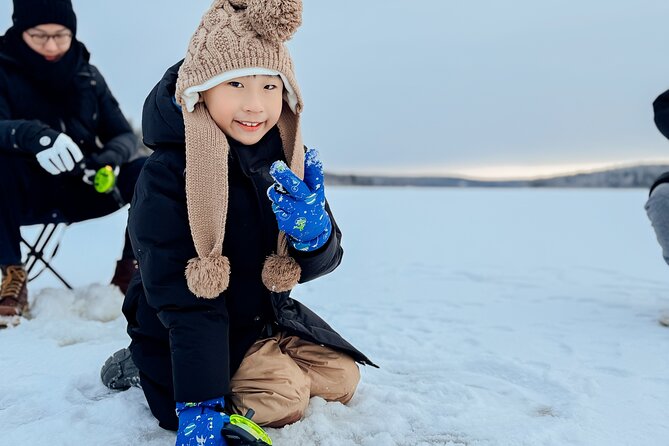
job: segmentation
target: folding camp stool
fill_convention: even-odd
[[[33,280],[42,274],[47,269],[53,273],[68,289],[72,289],[71,285],[52,267],[51,263],[57,253],[60,243],[69,223],[47,223],[42,225],[42,229],[34,242],[30,243],[21,234],[21,242],[28,250],[24,263],[29,281]],[[42,269],[36,269],[38,263],[42,263]]]

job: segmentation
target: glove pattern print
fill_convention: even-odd
[[[75,142],[66,134],[60,133],[53,142],[50,136],[44,135],[39,140],[39,144],[45,148],[37,153],[35,156],[41,167],[52,175],[58,175],[65,172],[72,171],[77,163],[83,159],[83,153]]]
[[[183,402],[178,402],[176,406],[176,411],[179,418],[179,426],[175,446],[229,446],[221,434],[221,430],[230,419],[228,415],[221,411],[224,404],[223,399],[213,399],[207,401],[195,403]]]
[[[323,246],[329,239],[332,229],[331,220],[325,208],[325,200],[323,167],[317,151],[310,148],[305,155],[304,180],[300,180],[283,161],[275,161],[270,168],[270,174],[276,182],[267,190],[267,194],[272,203],[272,209],[276,217],[279,229],[286,233],[291,244],[295,249],[302,251],[313,251]]]

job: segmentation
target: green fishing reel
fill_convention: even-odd
[[[115,191],[119,171],[119,167],[113,167],[109,165],[106,165],[96,170],[92,169],[86,167],[85,163],[81,163],[80,168],[83,173],[82,180],[86,183],[94,187],[97,192],[103,194],[109,194]]]
[[[113,167],[110,165],[106,165],[97,169],[87,168],[85,160],[79,164],[76,172],[82,175],[82,181],[87,184],[92,186],[97,193],[109,195],[113,198],[120,208],[127,204],[124,200],[117,186],[117,180],[120,170],[119,166]]]
[[[269,436],[261,427],[251,420],[255,412],[250,408],[245,416],[234,414],[229,416],[229,420],[221,430],[221,434],[225,439],[229,446],[272,446],[272,441]]]
[[[92,182],[94,187],[97,192],[102,193],[110,193],[114,188],[116,184],[116,179],[117,173],[111,166],[107,165],[100,168],[96,171]]]

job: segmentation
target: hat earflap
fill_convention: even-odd
[[[229,286],[230,264],[228,258],[222,255],[222,248],[227,214],[228,196],[228,157],[229,147],[226,136],[218,127],[202,103],[197,103],[192,113],[183,108],[186,145],[186,170],[185,175],[188,218],[195,248],[198,256],[189,260],[185,269],[185,274],[188,287],[197,297],[212,299],[218,297]]]
[[[272,292],[284,292],[293,289],[299,281],[301,274],[301,268],[295,259],[288,254],[288,247],[285,233],[280,231],[277,242],[277,252],[267,257],[263,265],[262,278],[263,284]],[[294,114],[285,104],[277,125],[281,136],[285,156],[291,170],[300,178],[304,178],[304,148],[301,136],[299,115]]]

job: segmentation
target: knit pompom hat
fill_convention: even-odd
[[[301,24],[302,0],[216,0],[203,17],[190,42],[187,54],[179,71],[175,96],[181,106],[184,118],[186,139],[186,190],[189,224],[198,257],[189,260],[185,273],[189,289],[198,297],[215,298],[228,287],[231,264],[222,252],[228,203],[228,160],[229,146],[225,135],[218,127],[202,102],[200,93],[232,78],[257,74],[280,75],[284,83],[284,106],[277,124],[279,129],[286,159],[292,171],[302,179],[304,168],[304,150],[300,131],[299,116],[303,106],[291,59],[284,42],[289,39]],[[284,233],[280,233],[277,242],[277,252],[267,258],[263,266],[262,281],[269,290],[276,292],[289,291],[299,282],[301,271],[296,261],[288,255],[287,242]]]

